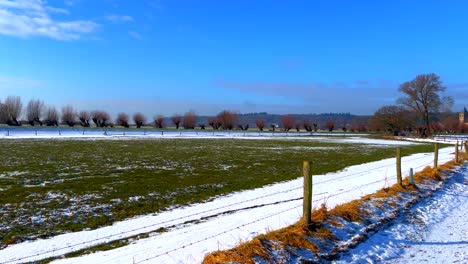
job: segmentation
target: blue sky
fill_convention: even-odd
[[[394,103],[398,95],[398,85],[422,73],[437,73],[447,87],[447,94],[455,97],[455,111],[468,104],[468,24],[466,20],[468,1],[344,1],[162,0],[70,0],[62,1],[20,0],[16,1],[0,0],[0,99],[10,95],[19,95],[26,101],[32,98],[39,98],[58,107],[68,104],[86,110],[103,109],[115,114],[121,110],[130,113],[141,111],[148,115],[182,113],[191,110],[203,115],[210,115],[226,109],[242,112],[298,113],[345,112],[357,114],[372,114],[382,105]]]

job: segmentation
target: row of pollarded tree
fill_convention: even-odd
[[[423,74],[410,81],[400,85],[399,90],[405,95],[397,100],[397,104],[384,106],[376,111],[369,124],[350,125],[342,124],[342,131],[387,131],[397,134],[403,131],[416,131],[423,137],[427,136],[433,132],[440,132],[445,131],[450,133],[461,132],[462,127],[455,114],[450,114],[449,110],[453,104],[453,98],[440,96],[446,89],[436,74]],[[77,111],[71,106],[63,107],[61,113],[53,106],[45,106],[44,102],[36,99],[30,100],[24,110],[20,97],[14,96],[8,96],[0,105],[0,120],[11,126],[18,126],[22,124],[20,118],[24,111],[24,116],[29,124],[33,126],[37,124],[51,126],[57,126],[61,123],[70,126],[80,125],[84,127],[90,127],[92,122],[98,127],[120,126],[125,127],[130,127],[130,115],[120,112],[114,122],[106,111]],[[214,129],[223,129],[228,130],[235,129],[248,130],[250,125],[239,122],[237,114],[230,111],[222,111],[217,115],[208,119],[207,123]],[[318,131],[318,124],[308,121],[296,121],[290,114],[282,118],[281,123],[284,131],[297,130]],[[171,121],[177,129],[181,126],[187,129],[193,129],[197,126],[204,130],[207,124],[197,124],[197,115],[193,112],[187,112],[183,116],[177,114],[171,117]],[[133,122],[138,128],[147,124],[147,118],[141,113],[135,113],[133,117]],[[159,115],[154,117],[154,126],[164,129],[166,117]],[[328,120],[323,129],[330,131],[336,129],[334,120]],[[266,126],[265,120],[257,120],[256,125],[258,129],[263,131]],[[269,129],[274,130],[279,126],[270,123]]]
[[[26,119],[26,123],[32,126],[57,126],[61,124],[71,127],[78,125],[85,127],[112,127],[117,126],[128,128],[132,125],[131,122],[138,128],[149,125],[162,129],[167,127],[166,122],[170,121],[175,128],[193,129],[197,128],[204,129],[208,126],[215,130],[221,129],[226,130],[238,129],[243,130],[249,130],[249,124],[240,122],[238,116],[235,112],[225,110],[215,116],[208,118],[207,124],[201,123],[197,123],[198,117],[194,112],[188,112],[183,115],[176,114],[169,118],[169,119],[162,115],[158,115],[154,116],[152,124],[147,124],[147,118],[141,113],[136,113],[131,117],[126,113],[119,113],[113,122],[108,112],[99,110],[93,111],[77,111],[71,106],[66,106],[61,109],[61,113],[53,106],[46,106],[43,101],[36,99],[30,100],[24,109],[20,96],[9,96],[2,103],[0,100],[0,121],[12,126],[20,126],[23,122],[19,120],[23,115]],[[299,131],[303,129],[307,131],[318,131],[319,125],[310,121],[296,121],[292,115],[286,115],[281,119],[282,131],[289,131],[293,129]],[[267,125],[264,119],[258,119],[255,124],[260,131],[267,129],[275,131],[278,127],[276,123]],[[330,120],[325,125],[325,130],[332,131],[335,129],[335,122]],[[366,128],[364,124],[359,131],[363,131],[362,127]]]

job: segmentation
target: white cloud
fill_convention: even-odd
[[[19,0],[15,1],[7,0],[0,0],[0,34],[20,37],[24,38],[38,36],[47,37],[58,40],[76,40],[81,38],[83,34],[87,34],[95,32],[100,26],[94,22],[87,20],[77,20],[65,21],[54,19],[50,14],[69,14],[68,10],[54,7],[48,6],[46,2],[41,0]]]
[[[133,22],[134,21],[133,17],[126,15],[120,15],[112,14],[107,16],[106,15],[106,19],[112,22],[117,24],[129,22]]]

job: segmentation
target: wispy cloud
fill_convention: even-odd
[[[69,14],[68,10],[49,6],[46,1],[38,0],[19,0],[15,1],[9,0],[0,0],[0,34],[26,38],[38,36],[47,37],[58,40],[76,40],[81,38],[85,34],[89,34],[95,32],[99,27],[98,23],[88,20],[70,20],[66,21],[52,18],[52,14]]]
[[[42,81],[29,79],[6,76],[0,75],[0,91],[12,92],[20,88],[35,88],[40,87],[44,85],[44,82]]]
[[[113,23],[120,24],[129,22],[133,22],[134,21],[133,17],[126,15],[120,15],[113,14],[106,16],[106,19],[111,22]]]
[[[328,112],[332,111],[339,112],[350,112],[362,114],[367,114],[372,113],[379,107],[386,104],[393,104],[398,96],[397,85],[392,82],[382,80],[373,82],[360,80],[352,83],[342,83],[338,82],[329,84],[325,83],[298,83],[256,82],[232,82],[220,81],[216,82],[216,86],[225,89],[236,90],[250,96],[251,95],[280,97],[289,102],[303,103],[308,106],[311,112]]]
[[[139,33],[134,31],[130,31],[128,32],[130,36],[136,39],[141,40],[143,39],[143,36]]]

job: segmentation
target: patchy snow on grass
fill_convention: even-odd
[[[153,215],[142,216],[115,223],[111,226],[90,230],[64,234],[49,238],[15,244],[0,251],[0,263],[18,263],[38,260],[61,255],[100,244],[144,233],[150,233],[148,238],[137,240],[129,245],[106,251],[99,252],[75,258],[57,260],[58,263],[200,263],[207,253],[220,249],[227,249],[266,231],[285,227],[299,220],[302,214],[302,177],[295,180],[270,185],[262,188],[234,193],[202,204],[196,204]],[[382,188],[396,183],[395,160],[392,158],[349,167],[339,172],[314,176],[313,197],[313,206],[318,207],[324,202],[331,208],[339,204],[353,200]],[[402,168],[405,173],[411,168],[419,170],[433,163],[432,153],[421,153],[402,158]],[[439,163],[453,159],[453,149],[449,148],[440,150]],[[159,229],[166,229],[165,233],[151,233]]]

